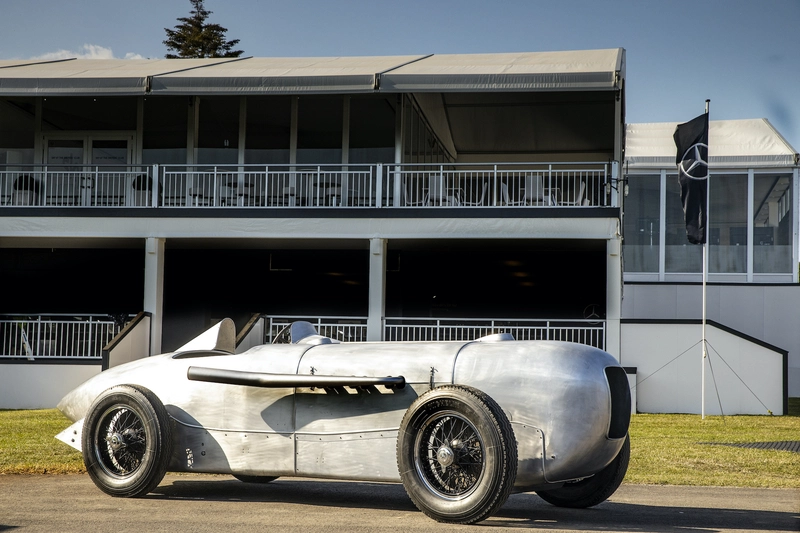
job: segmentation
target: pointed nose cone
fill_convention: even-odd
[[[96,394],[90,393],[89,388],[85,384],[74,389],[62,398],[57,407],[65,416],[74,422],[84,418]]]

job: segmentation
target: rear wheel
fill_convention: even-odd
[[[86,418],[82,434],[82,453],[87,472],[98,488],[109,495],[123,497],[135,497],[147,494],[158,485],[165,475],[172,453],[172,429],[168,414],[159,399],[150,391],[142,387],[123,385],[110,388],[101,394],[92,405]]]
[[[574,482],[565,483],[561,488],[545,491],[537,491],[538,495],[547,502],[560,507],[577,508],[588,508],[599,504],[606,500],[615,492],[622,482],[627,471],[630,455],[630,439],[627,435],[623,446],[615,459],[605,468],[593,476]]]
[[[479,390],[470,387],[452,385],[437,388],[423,394],[412,403],[405,415],[400,428],[397,450],[399,472],[406,491],[417,507],[426,515],[440,522],[468,524],[483,520],[498,510],[505,502],[513,488],[517,465],[517,448],[512,428],[504,412],[494,400]]]

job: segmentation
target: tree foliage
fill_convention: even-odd
[[[167,53],[165,57],[169,59],[186,58],[196,58],[239,57],[244,51],[232,49],[239,43],[239,39],[226,40],[227,29],[217,24],[205,23],[211,12],[204,8],[204,0],[190,0],[193,7],[190,17],[181,17],[177,19],[180,23],[173,29],[165,28],[167,38],[163,43],[171,53]]]

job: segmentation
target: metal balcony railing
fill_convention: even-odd
[[[611,165],[606,163],[537,163],[499,164],[479,165],[387,165],[386,180],[382,205],[386,207],[410,207],[519,206],[553,207],[574,206],[608,206],[609,196],[606,185],[611,183],[612,171]]]
[[[337,208],[548,207],[612,206],[611,183],[618,177],[615,163],[499,163],[494,164],[446,165],[367,165],[283,166],[245,165],[215,166],[192,165],[74,166],[10,165],[0,166],[0,206],[74,207],[219,208]]]
[[[301,320],[312,323],[319,334],[325,336],[345,342],[361,342],[366,341],[366,327],[367,317],[341,317],[327,316],[323,317],[313,316],[283,316],[269,315],[264,317],[265,325],[264,329],[265,337],[264,342],[268,344],[286,327],[293,322]]]
[[[384,328],[384,341],[459,341],[472,340],[488,335],[499,333],[511,333],[516,340],[551,340],[575,342],[605,349],[606,330],[606,321],[586,320],[557,320],[511,319],[411,318],[392,318],[386,317]]]
[[[0,315],[0,357],[26,359],[32,360],[65,358],[82,359],[101,359],[103,347],[121,330],[123,320],[116,321],[105,315],[73,315],[50,314],[46,315]]]
[[[384,321],[384,341],[467,341],[497,333],[511,333],[516,340],[553,340],[575,342],[605,349],[606,335],[606,321],[588,320],[487,319],[387,317]],[[297,320],[310,321],[321,335],[348,342],[366,341],[366,317],[353,317],[265,316],[265,343],[271,343],[284,327]]]

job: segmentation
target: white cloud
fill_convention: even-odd
[[[111,48],[90,44],[85,44],[76,51],[72,51],[63,49],[53,52],[46,53],[32,58],[33,59],[52,60],[74,58],[83,59],[113,59],[114,55]],[[124,59],[145,59],[139,54],[129,52],[125,54]]]

